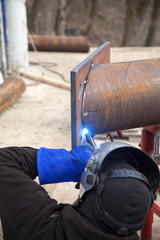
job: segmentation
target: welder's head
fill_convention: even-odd
[[[82,175],[80,187],[80,198],[82,202],[94,193],[94,200],[96,205],[96,209],[100,217],[100,223],[104,229],[111,233],[120,237],[128,236],[141,229],[144,224],[144,220],[153,203],[154,197],[159,184],[159,171],[157,166],[151,158],[147,154],[142,151],[127,144],[115,142],[108,142],[110,143],[105,143],[95,150],[92,156],[88,162],[85,170]]]

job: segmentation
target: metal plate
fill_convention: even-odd
[[[81,116],[82,100],[84,88],[85,84],[84,83],[88,75],[91,65],[92,64],[96,65],[109,63],[110,61],[110,42],[106,42],[90,55],[83,61],[71,71],[71,126],[72,144],[72,148],[76,147],[76,146],[81,144],[82,121]]]

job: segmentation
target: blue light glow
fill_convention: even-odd
[[[86,129],[88,128],[84,128],[82,131],[82,135],[84,138],[86,134],[90,132]]]

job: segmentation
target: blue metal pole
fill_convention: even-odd
[[[7,65],[7,69],[9,67],[8,56],[8,44],[7,29],[7,21],[6,16],[5,1],[3,0],[1,0],[2,8],[3,22],[4,33],[5,45],[6,59]]]
[[[3,19],[2,8],[2,4],[1,0],[0,1],[0,50],[1,64],[1,71],[3,74],[4,75],[5,70],[3,58]]]

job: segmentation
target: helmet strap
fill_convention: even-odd
[[[116,219],[107,212],[105,210],[101,199],[101,195],[103,191],[104,187],[104,182],[107,180],[117,178],[132,178],[137,179],[143,182],[148,188],[150,192],[151,192],[150,188],[147,178],[142,174],[133,170],[122,169],[118,170],[114,170],[110,172],[109,171],[105,177],[100,176],[97,178],[96,189],[96,204],[99,212],[101,216],[102,224],[108,228],[109,228],[111,233],[115,234],[121,237],[129,236],[142,228],[144,224],[144,221],[140,221],[136,223],[125,223]],[[151,193],[151,198],[153,204],[153,194]]]

